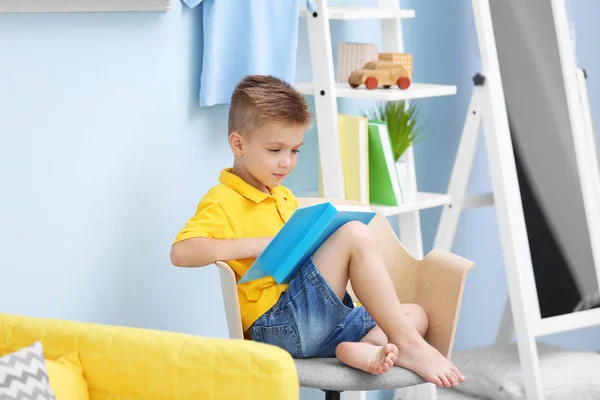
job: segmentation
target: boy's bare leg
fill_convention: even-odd
[[[378,375],[387,372],[394,364],[398,356],[398,349],[394,344],[390,343],[380,346],[365,342],[343,342],[338,345],[336,349],[336,357],[345,364],[372,374]]]
[[[421,336],[424,336],[428,328],[428,318],[423,308],[416,304],[401,304],[400,306],[407,317],[409,323],[415,327]],[[366,336],[361,339],[361,342],[367,342],[375,345],[382,346],[390,342],[380,326],[376,326],[368,332]]]
[[[439,386],[453,386],[465,380],[464,376],[453,364],[425,341],[403,310],[397,298],[393,284],[379,251],[378,246],[368,227],[359,222],[350,222],[341,227],[325,241],[313,256],[313,260],[322,275],[339,298],[343,299],[349,279],[355,294],[391,342],[398,347],[399,353],[396,364],[414,371],[428,381]]]

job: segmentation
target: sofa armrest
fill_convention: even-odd
[[[299,383],[293,359],[288,353],[277,347],[249,341],[202,337],[178,333],[134,328],[0,314],[0,355],[25,347],[35,341],[42,342],[46,359],[56,359],[63,355],[78,352],[92,399],[116,398],[141,399],[176,398],[180,400],[194,400],[206,398],[250,398],[255,399],[274,398],[299,399]]]

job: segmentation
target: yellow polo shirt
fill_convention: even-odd
[[[199,203],[195,215],[189,219],[184,227],[177,236],[174,243],[191,238],[202,237],[221,239],[233,239],[267,237],[275,236],[298,207],[296,198],[290,190],[282,186],[272,187],[270,196],[247,183],[239,177],[231,173],[231,169],[226,169],[221,172],[219,179],[220,183],[209,190]],[[277,284],[271,276],[237,285],[238,291],[243,329],[245,333],[253,323],[276,303],[281,293],[287,289],[288,284]],[[239,260],[225,260],[234,271],[238,282],[255,259],[241,259]]]

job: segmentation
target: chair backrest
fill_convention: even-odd
[[[234,272],[227,263],[221,261],[217,261],[216,264],[219,270],[222,294],[229,333],[230,338],[235,339],[244,339],[238,295],[237,290],[237,280]]]

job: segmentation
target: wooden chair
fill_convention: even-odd
[[[451,354],[467,272],[474,266],[473,262],[443,250],[432,250],[422,261],[412,257],[401,244],[386,218],[378,214],[369,225],[380,245],[380,249],[393,281],[399,300],[403,303],[416,303],[424,308],[429,318],[429,328],[425,338],[430,344],[448,358]],[[335,400],[340,398],[340,393],[344,391],[358,391],[392,389],[416,385],[424,383],[423,379],[411,371],[396,366],[381,376],[375,376],[344,365],[334,358],[326,359],[295,359],[300,386],[320,389],[325,392],[327,400]],[[237,291],[237,279],[232,269],[225,262],[216,262],[219,268],[221,284],[230,338],[242,339],[243,335]],[[361,204],[356,202],[344,200],[331,200],[319,198],[298,198],[301,207],[326,201],[330,201],[334,204]],[[349,284],[349,292],[356,301],[354,294]]]

